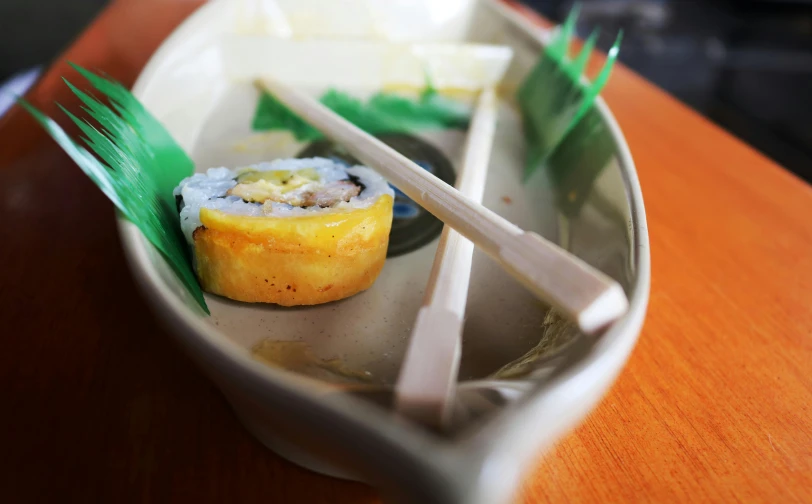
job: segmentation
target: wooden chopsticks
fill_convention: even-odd
[[[564,315],[576,322],[581,330],[587,333],[597,332],[624,314],[628,307],[628,301],[620,285],[609,277],[563,249],[532,232],[526,232],[480,204],[471,200],[390,147],[339,116],[311,97],[270,78],[265,78],[257,83],[305,120],[336,142],[341,144],[357,159],[375,169],[417,203],[478,246],[538,297],[556,308]]]
[[[440,238],[424,300],[411,333],[411,338],[395,389],[395,408],[400,414],[427,425],[440,428],[447,424],[456,384],[461,350],[461,340],[474,244],[446,225]],[[462,164],[458,171],[456,189],[472,202],[481,203],[497,118],[495,91],[488,87],[480,93],[466,141]]]

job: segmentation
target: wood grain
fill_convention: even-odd
[[[653,274],[650,303],[643,333],[629,363],[606,399],[581,427],[544,460],[525,489],[525,502],[812,502],[812,219],[812,188],[622,66],[616,68],[603,95],[624,131],[638,170],[647,211]],[[545,22],[522,10],[540,23]]]
[[[172,344],[170,336],[159,326],[135,288],[121,252],[112,207],[90,181],[18,107],[0,121],[3,144],[0,150],[0,308],[2,315],[0,363],[0,501],[6,503],[130,503],[192,502],[355,503],[376,501],[376,493],[367,486],[319,476],[289,463],[260,446],[239,424],[221,395]],[[57,117],[53,100],[76,105],[59,78],[71,74],[64,63],[66,58],[89,68],[101,69],[129,86],[161,40],[201,2],[146,0],[129,0],[112,4],[53,66],[29,96],[32,102]]]
[[[628,139],[639,170],[650,225],[653,274],[651,305],[640,343],[612,391],[589,419],[543,460],[525,490],[525,502],[812,502],[812,253],[812,188],[620,66],[604,93]],[[87,179],[25,115],[15,109],[0,121],[3,145],[0,151],[0,305],[4,321],[0,335],[0,438],[3,448],[0,475],[3,502],[354,502],[378,502],[375,492],[365,486],[322,477],[293,466],[261,447],[242,429],[218,393],[172,344],[138,295],[123,261],[110,205]],[[104,70],[129,85],[162,38],[194,7],[196,0],[122,0],[110,6],[64,55],[75,63]],[[51,113],[53,99],[72,104],[58,78],[69,71],[59,59],[29,97]]]

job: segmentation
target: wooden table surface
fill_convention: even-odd
[[[651,301],[641,339],[621,377],[597,410],[540,462],[524,493],[525,502],[812,502],[812,188],[623,67],[616,69],[604,95],[625,133],[637,164],[647,209],[653,264]],[[366,486],[323,477],[293,466],[262,447],[243,430],[217,391],[173,345],[137,293],[123,259],[109,202],[25,114],[14,108],[0,123],[0,209],[0,305],[4,319],[0,357],[0,486],[3,502],[322,502],[378,502],[377,492]],[[54,114],[53,100],[74,105],[59,77],[70,74],[62,60],[68,59],[131,84],[157,44],[198,4],[197,0],[121,0],[109,7],[77,40],[28,95],[35,104]]]

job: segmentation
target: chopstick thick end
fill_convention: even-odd
[[[615,280],[578,258],[532,232],[525,232],[514,240],[504,244],[499,254],[499,258],[508,271],[541,299],[546,301],[578,324],[580,330],[588,334],[594,334],[624,314],[628,308],[628,301],[622,288]]]
[[[401,415],[428,426],[440,428],[447,422],[450,404],[447,398],[452,398],[456,383],[461,347],[461,335],[463,322],[459,315],[451,311],[430,306],[424,306],[419,312],[412,334],[412,339],[395,388],[395,409]]]
[[[598,332],[625,314],[629,306],[628,300],[621,286],[614,281],[604,292],[596,297],[588,306],[581,310],[578,315],[577,322],[580,328],[584,333],[591,334]]]

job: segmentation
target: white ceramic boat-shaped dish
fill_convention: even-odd
[[[539,55],[546,35],[504,4],[488,0],[457,0],[445,2],[340,2],[309,1],[214,0],[192,15],[157,51],[134,86],[134,93],[192,156],[199,170],[295,156],[335,152],[327,143],[299,144],[288,132],[253,132],[250,126],[258,95],[250,80],[272,73],[314,93],[337,84],[362,95],[388,86],[421,84],[415,68],[428,68],[437,88],[475,89],[503,77],[499,89],[502,97],[484,204],[515,223],[555,241],[621,282],[631,302],[629,313],[597,338],[587,338],[557,317],[484,255],[475,252],[465,327],[459,387],[451,432],[439,434],[395,416],[391,409],[392,391],[430,270],[441,225],[404,201],[406,217],[394,222],[390,257],[372,289],[343,301],[312,307],[292,308],[238,303],[207,294],[211,317],[204,316],[161,257],[134,225],[120,218],[120,231],[132,271],[154,308],[205,373],[220,387],[244,425],[265,445],[297,463],[328,474],[359,479],[377,486],[387,495],[404,502],[493,504],[510,501],[529,463],[573,427],[597,404],[622,368],[637,339],[645,313],[650,283],[648,241],[641,193],[628,147],[607,106],[599,99],[602,141],[613,151],[600,166],[577,165],[558,178],[545,168],[526,183],[521,182],[524,149],[520,118],[510,97]],[[465,132],[442,131],[388,138],[408,156],[421,159],[436,175],[452,179]],[[306,63],[322,49],[328,38],[338,51]],[[356,55],[340,64],[334,54]]]

